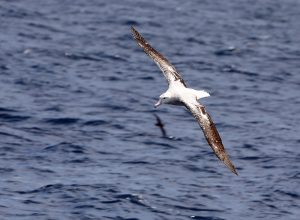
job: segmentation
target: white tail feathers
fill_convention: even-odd
[[[196,92],[197,99],[208,97],[211,95],[207,92],[203,90],[199,90],[197,91]]]

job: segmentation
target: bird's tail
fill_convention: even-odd
[[[210,94],[204,90],[195,90],[196,92],[197,99],[208,97],[210,96]]]

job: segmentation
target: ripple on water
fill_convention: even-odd
[[[62,142],[54,145],[48,146],[44,148],[45,151],[60,152],[70,153],[81,154],[85,154],[87,150],[85,147],[66,142]]]
[[[1,4],[0,67],[0,203],[1,219],[95,219],[130,220],[206,219],[211,220],[234,219],[299,219],[299,142],[299,84],[300,55],[299,46],[299,25],[300,17],[298,0],[278,1],[218,1],[92,1],[74,0],[66,4],[59,0],[47,1],[5,1]],[[231,157],[242,173],[237,177],[233,176],[213,154],[194,119],[181,108],[162,106],[160,110],[153,109],[153,101],[168,87],[161,72],[135,43],[130,32],[130,26],[135,26],[155,48],[167,57],[182,74],[188,85],[209,91],[213,96],[201,101],[211,113]],[[160,129],[155,126],[154,112],[158,112],[166,126],[168,137],[162,138]]]
[[[53,118],[45,120],[46,123],[57,125],[69,125],[77,123],[80,119],[76,118]]]

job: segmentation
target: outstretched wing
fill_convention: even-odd
[[[162,71],[169,84],[173,82],[179,80],[186,88],[186,85],[183,79],[172,64],[161,54],[152,47],[151,46],[141,35],[137,30],[132,27],[131,28],[132,32],[135,39],[140,47],[144,49],[145,53],[150,56]]]
[[[238,175],[238,174],[234,166],[230,160],[229,157],[226,152],[219,134],[216,127],[209,114],[206,112],[205,107],[198,103],[184,103],[186,107],[193,115],[202,129],[208,143],[218,158],[235,174]]]

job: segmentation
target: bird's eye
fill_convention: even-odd
[[[166,97],[163,97],[163,99],[166,99]]]

